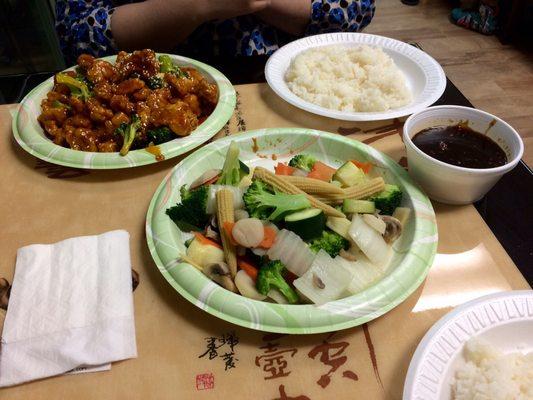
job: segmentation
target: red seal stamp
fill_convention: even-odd
[[[213,373],[203,373],[205,374],[200,374],[196,375],[196,389],[199,390],[204,390],[213,389],[214,387],[214,377]]]

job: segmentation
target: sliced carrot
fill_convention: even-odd
[[[319,161],[318,161],[314,163],[314,164],[311,171],[307,176],[308,178],[312,178],[322,180],[328,182],[329,182],[336,171],[337,170]]]
[[[372,164],[369,162],[360,162],[356,160],[351,160],[352,163],[360,169],[366,174],[368,174],[372,168]]]
[[[262,241],[259,245],[258,247],[264,248],[266,249],[272,247],[273,244],[277,233],[276,232],[273,228],[269,227],[264,227],[264,237]]]
[[[275,174],[278,175],[292,175],[296,169],[286,164],[282,163],[278,163],[275,167]]]
[[[255,281],[256,281],[258,272],[258,269],[253,265],[247,261],[241,258],[240,257],[237,261],[237,263],[238,267],[243,270]]]
[[[235,224],[235,222],[231,222],[227,221],[225,223],[224,221],[223,227],[230,240],[233,245],[238,245],[238,244],[234,239],[232,235],[232,231]]]
[[[206,245],[211,245],[220,249],[222,249],[222,246],[216,242],[206,237],[202,234],[198,232],[194,232],[194,235],[197,241],[198,240],[201,244]]]

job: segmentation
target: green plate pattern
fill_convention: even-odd
[[[23,149],[36,157],[49,162],[70,167],[90,169],[116,169],[140,166],[157,162],[154,155],[143,149],[130,151],[125,157],[121,156],[117,153],[107,153],[76,151],[56,145],[46,137],[36,118],[41,114],[40,103],[53,86],[53,78],[50,78],[32,90],[22,101],[12,120],[12,128],[15,139]],[[213,67],[195,60],[184,57],[169,54],[175,64],[182,66],[192,66],[201,72],[209,81],[218,84],[219,98],[217,106],[210,116],[188,136],[182,138],[178,138],[160,145],[161,154],[167,159],[183,154],[212,138],[226,123],[230,119],[236,105],[236,93],[230,81],[221,73]],[[117,56],[110,56],[103,59],[113,63]]]
[[[232,323],[257,330],[295,334],[308,334],[338,330],[360,325],[385,313],[406,299],[423,281],[433,261],[437,245],[437,229],[433,208],[428,198],[412,181],[406,171],[384,154],[360,142],[329,133],[301,128],[277,128],[253,131],[222,139],[201,148],[180,162],[165,178],[155,193],[148,210],[146,224],[147,244],[158,268],[167,281],[186,299],[207,312]],[[325,163],[338,167],[345,161],[351,159],[370,161],[376,165],[374,170],[385,178],[386,182],[398,184],[404,191],[403,205],[414,211],[400,239],[394,243],[392,259],[384,277],[366,290],[350,297],[322,305],[282,305],[252,300],[230,292],[212,282],[190,264],[176,262],[178,255],[185,251],[183,234],[164,212],[180,199],[179,189],[181,185],[190,183],[204,171],[222,166],[226,150],[232,140],[238,142],[241,152],[241,159],[249,165],[256,166],[260,165],[272,169],[278,161],[288,161],[292,155],[303,152],[312,154]],[[260,150],[254,152],[255,144]]]

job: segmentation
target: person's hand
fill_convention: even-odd
[[[200,6],[206,14],[208,20],[219,20],[231,18],[242,15],[252,14],[263,10],[270,5],[271,0],[197,0]]]

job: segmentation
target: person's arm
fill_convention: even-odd
[[[257,13],[260,18],[267,23],[290,34],[297,35],[303,34],[310,21],[311,15],[311,0],[271,0],[270,5],[263,10]]]
[[[75,63],[78,56],[84,52],[97,57],[113,54],[120,50],[129,50],[145,48],[168,49],[186,38],[198,25],[207,20],[231,18],[240,15],[251,14],[262,10],[270,4],[269,0],[151,0],[115,7],[112,0],[94,0],[90,2],[83,0],[56,0],[56,27],[61,49],[68,65]]]
[[[120,6],[115,9],[112,18],[111,27],[116,44],[121,49],[129,50],[141,48],[149,48],[166,50],[181,42],[200,25],[209,20],[231,18],[240,15],[255,13],[268,6],[271,0],[147,0],[142,2]]]
[[[159,0],[148,0],[146,1],[124,5],[115,8],[111,20],[111,28],[117,47],[122,50],[131,50],[143,48],[151,48],[155,50],[167,50],[183,40],[195,29],[207,19],[206,12],[198,6],[198,0],[183,0],[179,1]]]

